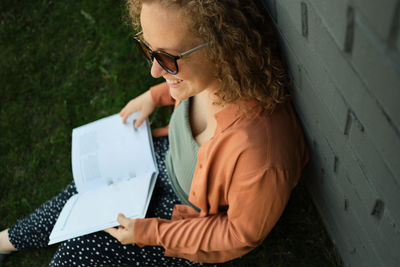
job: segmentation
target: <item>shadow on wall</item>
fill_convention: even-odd
[[[281,42],[293,81],[292,100],[303,125],[310,148],[311,160],[306,176],[307,187],[330,235],[346,265],[357,266],[400,266],[400,256],[398,252],[400,245],[400,163],[400,106],[397,102],[400,98],[400,26],[400,1],[394,0],[378,1],[346,0],[334,1],[322,0],[265,0],[266,4],[275,22],[280,34]]]

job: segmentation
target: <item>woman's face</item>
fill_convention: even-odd
[[[156,50],[161,50],[172,55],[178,55],[203,43],[203,41],[195,36],[189,29],[189,23],[180,10],[175,9],[163,6],[156,2],[143,4],[140,17],[144,40],[154,52]],[[166,80],[169,87],[171,96],[177,100],[184,100],[205,90],[212,92],[216,89],[217,81],[213,74],[213,67],[210,63],[206,54],[207,48],[205,47],[190,54],[178,60],[179,72],[175,75],[170,74],[162,68],[155,59],[151,69],[151,75],[156,78],[162,76]]]

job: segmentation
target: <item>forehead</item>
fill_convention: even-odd
[[[153,49],[172,49],[183,48],[192,44],[195,39],[188,29],[188,19],[184,17],[183,12],[176,8],[166,7],[156,1],[151,3],[144,3],[141,10],[140,19],[143,32],[143,36],[147,43],[151,45]]]

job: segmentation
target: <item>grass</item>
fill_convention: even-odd
[[[8,227],[18,219],[26,216],[39,205],[59,192],[72,178],[70,156],[72,129],[102,117],[116,113],[131,99],[158,82],[150,77],[147,64],[141,59],[132,42],[132,30],[124,21],[125,11],[123,2],[112,0],[94,1],[86,0],[78,1],[56,0],[28,1],[2,0],[0,4],[0,223],[1,230]],[[323,227],[316,211],[302,184],[296,190],[282,218],[261,247],[231,266],[340,266],[340,261]],[[47,266],[58,246],[52,246],[48,248],[15,253],[9,257],[4,266]],[[169,109],[160,109],[152,116],[151,121],[154,127],[166,124],[169,113]]]

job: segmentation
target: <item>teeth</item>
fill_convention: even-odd
[[[176,84],[182,82],[182,80],[170,80],[166,79],[166,82],[172,84]]]

